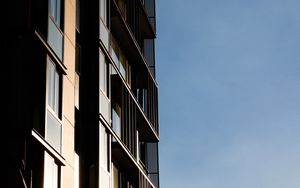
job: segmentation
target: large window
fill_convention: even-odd
[[[62,133],[61,112],[61,75],[59,71],[57,70],[56,65],[50,58],[48,58],[47,65],[47,102],[46,119],[45,138],[49,143],[56,151],[60,153],[61,151],[61,142],[62,138],[61,137]]]

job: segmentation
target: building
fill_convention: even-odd
[[[1,55],[3,62],[3,97],[4,107],[1,145],[4,164],[4,174],[2,183],[3,187],[50,188],[95,188],[159,188],[158,144],[159,140],[157,84],[155,77],[155,0],[11,0],[3,5],[8,12],[2,15],[2,26],[1,42],[2,46]]]

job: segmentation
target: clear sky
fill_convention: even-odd
[[[160,182],[161,188],[300,188],[300,0],[156,0],[157,14],[157,32],[156,51],[157,77],[159,85],[160,140]]]

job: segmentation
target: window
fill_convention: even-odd
[[[143,88],[137,88],[137,99],[139,103],[144,111],[145,112],[147,112],[147,90]]]
[[[46,152],[45,151],[44,166],[44,188],[56,188],[60,187],[60,166],[55,162],[54,158],[53,158]]]
[[[105,93],[108,97],[108,67],[107,63],[108,64],[106,60],[105,61],[105,57],[101,50],[100,49],[99,64],[99,76],[100,88],[104,94]]]
[[[61,153],[61,146],[62,124],[60,119],[61,117],[61,75],[58,71],[56,67],[56,64],[49,58],[48,57],[47,66],[47,105],[46,119],[45,138],[53,148],[55,148],[57,152]]]
[[[100,17],[102,20],[104,24],[105,22],[105,26],[107,22],[107,7],[106,9],[107,5],[107,0],[100,0]]]
[[[127,20],[127,4],[126,0],[118,0],[117,3],[118,4],[118,8],[119,8],[124,19],[125,20]]]
[[[60,28],[62,23],[61,20],[62,14],[61,16],[62,5],[61,0],[49,0],[49,14]]]
[[[131,66],[130,66],[128,61],[126,58],[126,57],[119,46],[116,40],[111,35],[111,56],[113,60],[120,72],[122,77],[125,79],[129,86],[131,85]]]
[[[121,119],[120,115],[121,113],[121,109],[119,105],[117,104],[115,104],[112,109],[112,126],[114,131],[121,140]]]
[[[81,64],[81,52],[80,35],[77,31],[76,34],[76,40],[75,57],[75,87],[75,91],[74,95],[75,99],[75,106],[79,111],[79,92],[80,82]]]
[[[147,162],[147,144],[145,142],[141,141],[139,141],[139,157],[140,161],[138,161],[143,163],[141,164],[145,171],[148,169],[146,168]]]
[[[127,76],[126,78],[126,69],[127,61],[124,55],[120,52],[119,57],[119,61],[120,61],[119,65],[120,65],[119,69],[121,74],[126,81]]]
[[[107,170],[108,172],[108,135],[106,131],[104,126],[101,123],[100,130],[100,164],[102,168]]]
[[[150,69],[150,70],[155,77],[155,54],[154,39],[144,39],[143,45],[144,44],[143,48],[144,56],[146,59],[146,61]]]
[[[100,32],[100,36],[101,41],[107,50],[109,49],[109,37],[108,20],[108,14],[107,12],[108,8],[108,4],[107,0],[100,0],[99,3],[99,12]]]
[[[100,49],[99,51],[99,83],[100,87],[99,96],[100,96],[99,101],[100,102],[99,105],[100,114],[104,117],[107,122],[110,122],[110,103],[108,90],[109,86],[109,69],[108,62],[107,62],[103,53]]]
[[[61,3],[65,1],[57,0],[49,0],[48,5],[48,13],[49,17],[48,22],[48,42],[50,46],[60,60],[62,60],[63,50],[63,35],[62,31],[63,25],[63,3]]]
[[[109,152],[110,154],[109,147],[110,149],[109,140],[109,136],[107,132],[106,133],[106,129],[100,122],[99,133],[99,162],[100,168],[99,166],[100,174],[100,188],[105,188],[110,187],[110,157]]]
[[[118,168],[114,165],[113,166],[113,188],[119,188],[120,186],[119,187],[120,183],[120,177]]]

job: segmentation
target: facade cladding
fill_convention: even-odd
[[[159,140],[157,84],[155,77],[155,0],[11,0],[6,7],[12,7],[8,17],[3,23],[5,32],[1,37],[3,59],[7,59],[4,74],[4,113],[2,134],[4,139],[2,146],[5,176],[2,182],[3,187],[46,188],[146,188],[159,188],[158,144]]]

